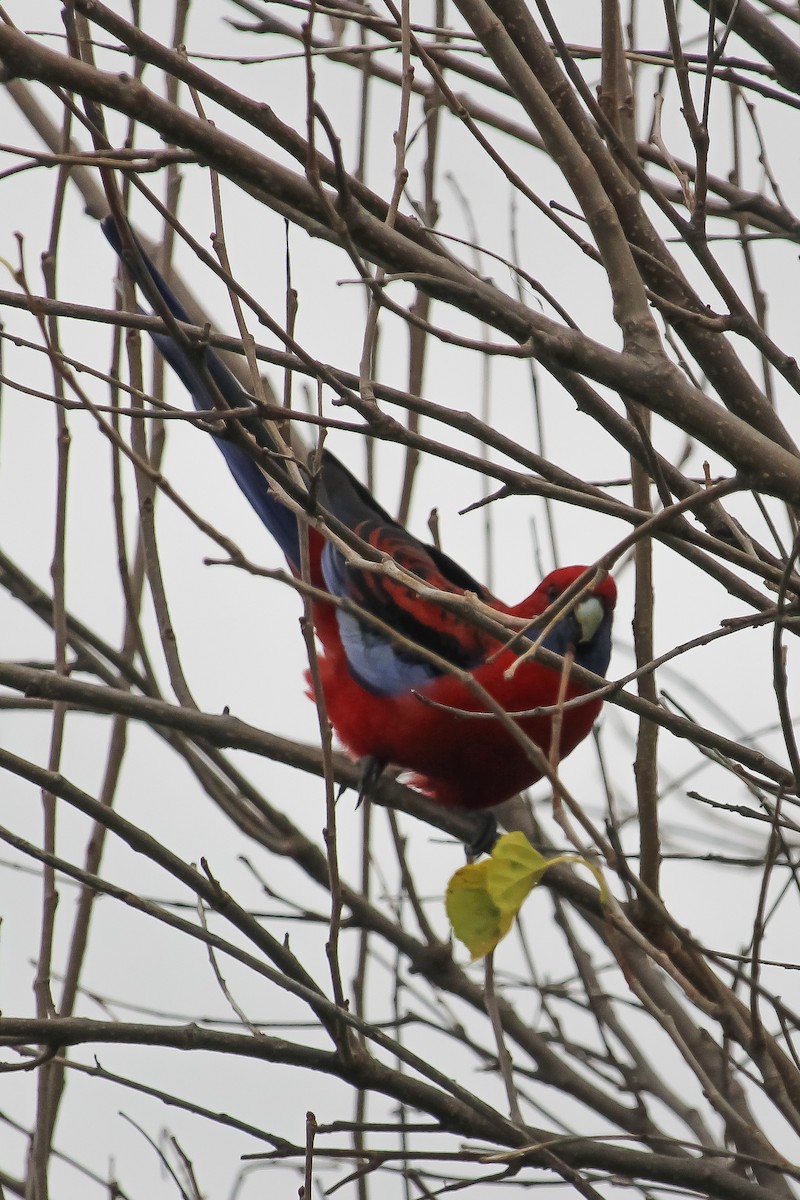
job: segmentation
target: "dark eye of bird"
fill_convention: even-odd
[[[548,590],[548,602],[553,603],[558,597],[560,593],[558,587],[552,584]]]

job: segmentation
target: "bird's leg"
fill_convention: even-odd
[[[480,813],[481,824],[477,834],[472,841],[465,843],[465,849],[468,860],[472,861],[485,853],[490,854],[498,838],[498,831],[497,822],[493,814],[487,810]]]
[[[357,809],[365,799],[369,799],[370,792],[377,784],[386,766],[385,762],[373,756],[368,756],[359,760],[358,764],[359,770],[356,807]],[[339,788],[336,797],[337,803],[348,787],[346,783],[342,783]]]
[[[358,808],[365,799],[369,799],[371,791],[376,787],[386,765],[384,761],[373,756],[369,756],[360,761],[360,776],[356,808]]]

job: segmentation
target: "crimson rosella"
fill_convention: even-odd
[[[342,744],[354,758],[367,758],[373,766],[392,764],[412,772],[411,782],[438,803],[482,810],[506,800],[542,777],[534,762],[500,719],[486,715],[486,703],[447,664],[466,672],[511,716],[557,705],[562,674],[530,656],[510,670],[523,650],[434,601],[431,588],[452,597],[472,594],[498,614],[535,622],[586,569],[576,565],[552,571],[522,603],[506,606],[439,549],[421,542],[387,514],[373,497],[331,453],[323,451],[313,489],[315,511],[328,513],[369,546],[390,556],[409,574],[400,579],[352,564],[340,544],[327,538],[313,524],[308,526],[310,583],[334,597],[352,602],[346,609],[322,600],[313,604],[314,625],[320,646],[319,673],[328,717]],[[212,349],[195,350],[162,333],[154,341],[189,391],[196,409],[213,413],[222,407],[253,410],[240,418],[248,436],[214,435],[241,490],[279,545],[294,575],[300,575],[301,559],[297,514],[277,497],[258,461],[271,456],[270,474],[285,479],[285,466],[251,399]],[[573,650],[575,663],[603,676],[609,663],[616,587],[607,576],[552,625],[541,644],[558,655]],[[141,247],[130,237],[127,250],[111,217],[104,224],[106,235],[148,297],[158,294],[176,320],[189,322],[189,316]],[[602,700],[591,699],[563,712],[558,757],[564,758],[587,736],[601,708]],[[551,749],[551,713],[519,716],[516,724],[546,755]],[[581,685],[570,679],[563,694],[567,700],[585,694]],[[359,619],[353,604],[381,622]],[[414,577],[423,585],[424,596],[414,588]]]

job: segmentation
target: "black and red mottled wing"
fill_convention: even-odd
[[[334,543],[327,543],[322,553],[322,569],[329,592],[350,600],[401,636],[402,642],[383,633],[379,628],[340,609],[337,613],[339,631],[352,675],[369,691],[378,695],[393,695],[420,687],[443,672],[427,655],[414,651],[409,642],[466,671],[478,666],[496,644],[493,639],[434,600],[420,595],[414,588],[387,574],[352,563]],[[399,525],[377,503],[371,495],[333,456],[326,455],[322,462],[320,499],[327,509],[372,548],[387,555],[429,588],[453,594],[473,593],[487,603],[497,605],[488,590],[436,547],[424,544]]]

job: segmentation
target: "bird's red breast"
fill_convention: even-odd
[[[376,695],[364,689],[350,673],[330,605],[320,605],[317,626],[326,651],[320,660],[320,674],[329,718],[344,747],[355,757],[369,756],[411,770],[411,783],[441,804],[483,809],[502,802],[537,781],[542,775],[532,758],[499,719],[486,713],[485,704],[463,680],[451,674],[441,674],[420,688],[389,696]],[[493,639],[486,639],[484,660],[469,673],[510,716],[556,705],[561,687],[561,673],[534,659],[523,661],[512,674],[509,670],[518,655]],[[529,619],[541,615],[586,569],[578,566],[552,572],[527,599],[509,611]],[[557,758],[564,759],[589,733],[603,703],[589,698],[586,703],[563,712]],[[544,714],[516,718],[517,725],[546,756],[551,750],[552,715]],[[616,599],[615,582],[608,576],[590,594],[601,603],[604,624],[609,626]],[[572,699],[585,693],[579,684],[569,681],[564,698]],[[576,647],[576,662],[592,647]]]

